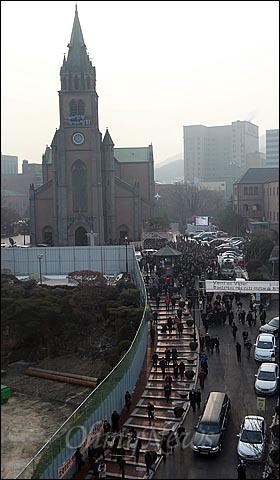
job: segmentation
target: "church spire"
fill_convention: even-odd
[[[75,5],[75,12],[70,41],[68,45],[68,52],[67,59],[64,58],[60,73],[61,75],[61,80],[62,90],[82,90],[95,89],[95,68],[93,67],[86,48],[80,23],[78,14],[77,3]]]

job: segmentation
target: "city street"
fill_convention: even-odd
[[[233,479],[237,478],[236,468],[238,463],[236,450],[240,425],[244,416],[250,414],[257,414],[265,417],[269,427],[278,396],[266,397],[265,404],[265,413],[257,409],[257,396],[254,390],[255,373],[257,372],[258,366],[253,357],[254,346],[251,353],[251,358],[247,360],[243,347],[242,332],[245,328],[234,319],[238,328],[237,339],[242,345],[242,363],[237,362],[235,343],[228,321],[225,325],[210,327],[209,332],[210,336],[218,336],[220,341],[220,353],[208,354],[209,372],[202,395],[202,406],[210,391],[223,391],[229,394],[231,401],[231,416],[228,423],[224,439],[223,449],[220,455],[211,458],[195,456],[189,446],[199,414],[198,410],[194,413],[191,408],[184,423],[187,433],[186,446],[182,451],[178,445],[173,456],[168,456],[165,465],[163,461],[155,474],[154,479],[216,479],[220,478],[227,479]],[[260,478],[263,466],[259,465],[247,465],[247,478]],[[279,314],[278,300],[273,300],[270,310],[267,312],[268,320]],[[260,322],[259,319],[256,327],[247,328],[253,345],[257,336]],[[242,301],[247,312],[247,296],[242,296]]]

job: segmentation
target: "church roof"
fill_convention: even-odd
[[[151,158],[150,157],[150,147],[137,147],[133,148],[114,148],[114,156],[117,161],[121,163],[140,163],[149,162]]]
[[[63,64],[62,71],[70,70],[74,72],[81,72],[87,70],[87,71],[92,67],[91,62],[89,58],[84,40],[82,31],[78,15],[77,6],[76,4],[75,15],[72,30],[70,42],[68,45],[69,50],[68,53],[67,60],[63,59]]]
[[[153,256],[160,257],[172,257],[181,256],[182,254],[182,253],[176,250],[171,248],[171,247],[167,245],[165,246],[156,252]]]
[[[110,145],[114,146],[114,144],[111,137],[109,132],[107,128],[103,139],[103,144],[106,145]]]
[[[258,183],[264,183],[269,181],[278,180],[279,176],[279,168],[267,167],[265,168],[249,168],[245,174],[238,179],[235,183],[239,184]]]

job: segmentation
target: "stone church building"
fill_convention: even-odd
[[[42,162],[43,168],[43,185],[36,189],[30,184],[30,226],[31,244],[36,245],[42,243],[59,246],[86,245],[90,244],[101,245],[115,243],[124,243],[126,236],[129,241],[140,241],[144,223],[153,216],[155,188],[153,151],[152,146],[133,148],[115,148],[108,129],[103,136],[99,129],[98,106],[98,96],[96,90],[96,73],[86,49],[76,7],[74,20],[67,58],[65,56],[60,72],[61,88],[59,94],[60,126],[55,132],[51,145],[46,147]]]

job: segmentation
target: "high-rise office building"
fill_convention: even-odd
[[[16,156],[9,155],[5,155],[1,154],[1,174],[18,174],[18,157]]]
[[[279,167],[279,129],[273,129],[271,130],[266,130],[266,161],[265,166],[268,167]]]
[[[258,127],[250,122],[237,120],[230,125],[207,127],[203,125],[198,125],[184,126],[184,178],[185,182],[196,183],[203,181],[220,181],[224,180],[228,183],[227,189],[231,188],[234,180],[247,170],[247,154],[259,152],[259,138]]]

